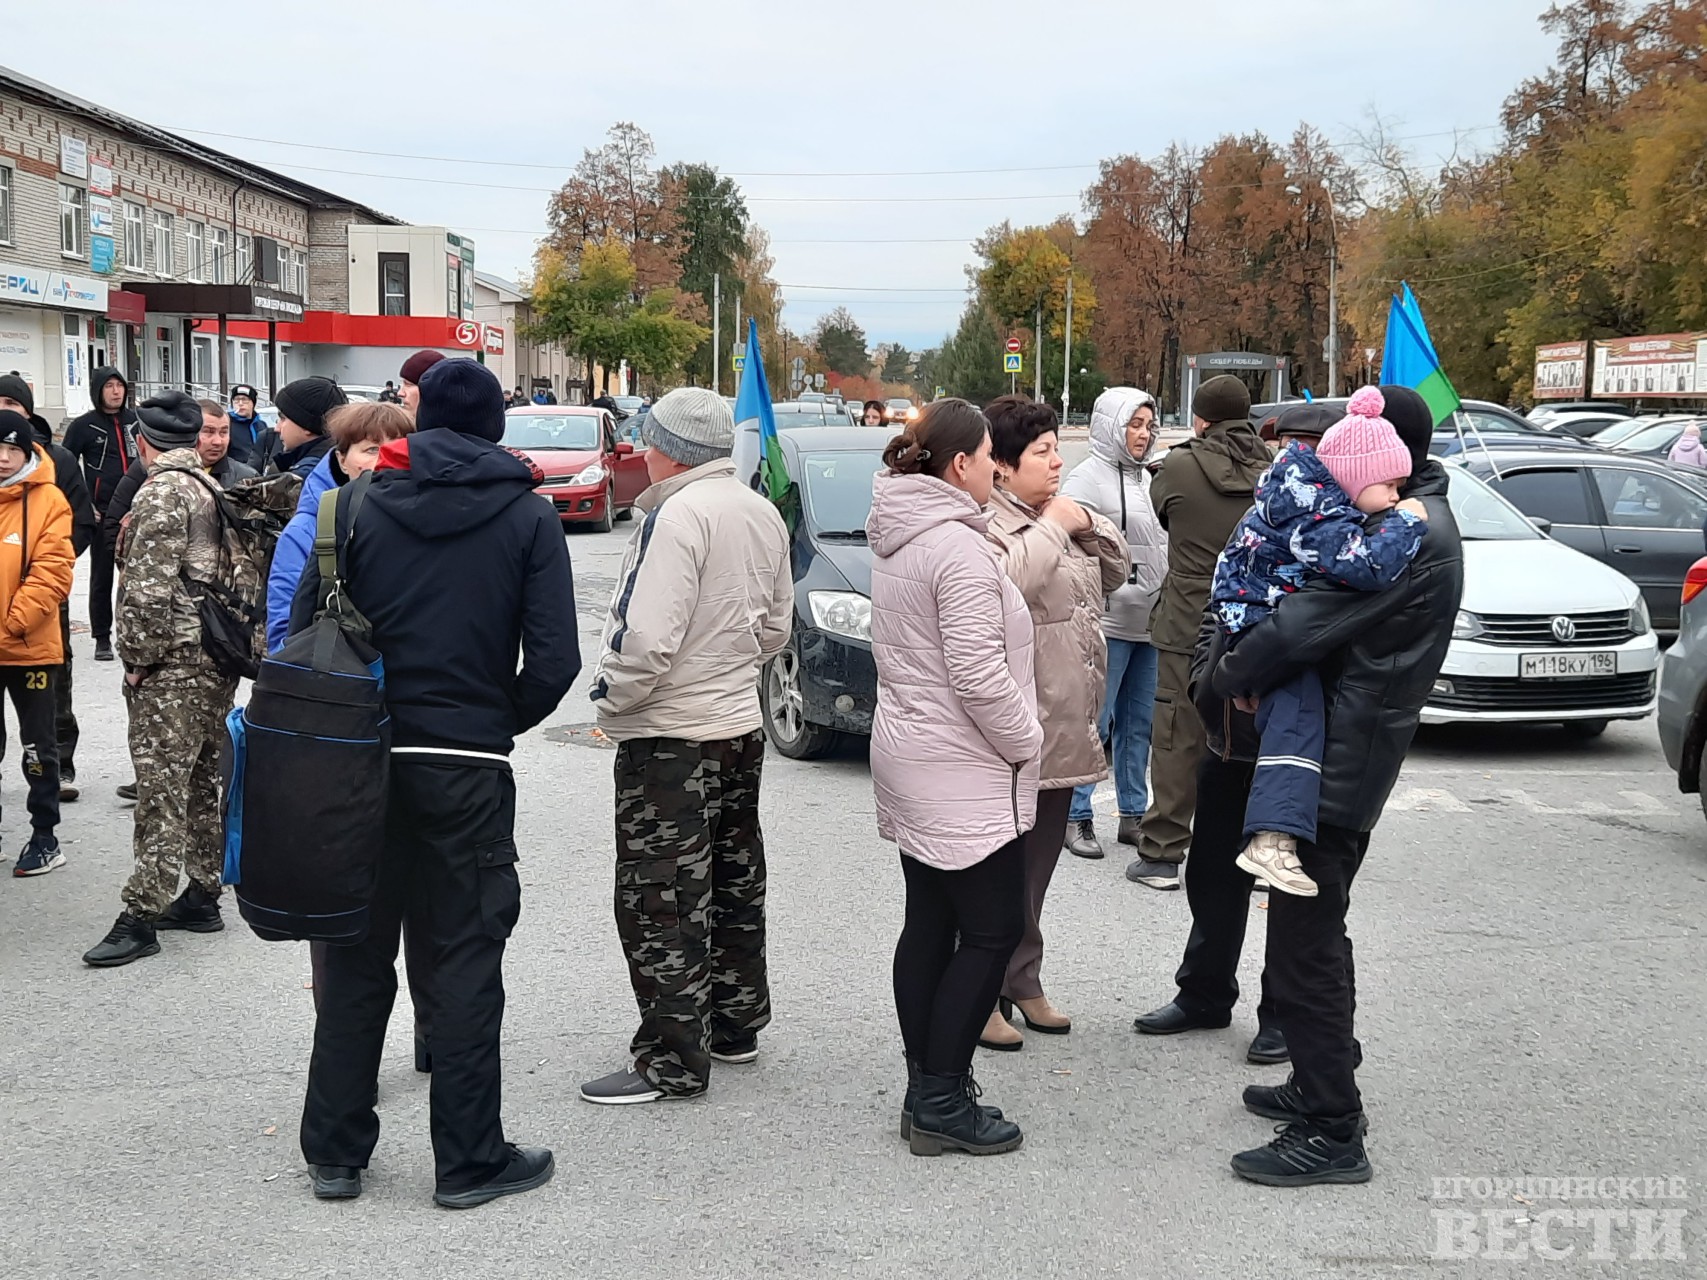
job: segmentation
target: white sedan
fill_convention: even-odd
[[[1426,723],[1487,722],[1559,722],[1581,737],[1596,737],[1612,719],[1640,719],[1654,713],[1659,647],[1638,587],[1623,574],[1549,537],[1486,484],[1457,466],[1450,466],[1449,500],[1463,540],[1464,591],[1448,654],[1421,719]]]

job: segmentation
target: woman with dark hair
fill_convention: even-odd
[[[1023,1036],[1008,1020],[1016,1005],[1029,1029],[1049,1034],[1067,1034],[1072,1022],[1047,999],[1040,982],[1043,947],[1040,918],[1046,892],[1063,846],[1074,788],[1106,779],[1109,771],[1098,725],[1105,695],[1107,656],[1101,625],[1105,597],[1126,583],[1131,565],[1125,537],[1109,520],[1058,494],[1062,472],[1058,419],[1053,409],[1019,394],[999,398],[987,407],[996,472],[986,535],[1027,604],[1036,633],[1036,696],[1045,733],[1036,822],[1024,842],[1026,916],[1024,937],[1010,959],[999,1005],[992,1010],[980,1042],[986,1048],[1013,1051],[1023,1047]]]
[[[1025,872],[1021,838],[1035,818],[1038,759],[1045,738],[1035,712],[1032,618],[984,540],[993,473],[988,425],[975,406],[953,398],[934,403],[886,447],[887,471],[877,474],[867,531],[873,553],[871,634],[880,686],[870,747],[880,836],[899,845],[906,888],[905,922],[894,957],[893,983],[909,1074],[900,1127],[914,1154],[937,1155],[947,1148],[988,1155],[1016,1149],[1022,1141],[1021,1129],[992,1108],[980,1107],[971,1065],[979,1034],[1025,926]]]
[[[886,408],[883,402],[879,400],[867,400],[863,406],[863,425],[880,427],[884,425],[886,420]]]

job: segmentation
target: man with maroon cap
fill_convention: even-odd
[[[418,382],[426,370],[445,358],[440,351],[424,349],[415,353],[404,362],[400,371],[401,385],[401,399],[404,406],[413,416],[417,411],[420,394]]]

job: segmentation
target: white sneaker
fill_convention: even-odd
[[[1318,895],[1319,887],[1303,870],[1296,853],[1297,838],[1285,833],[1258,831],[1236,859],[1236,864],[1243,870],[1266,881],[1273,888],[1296,896],[1313,897]]]

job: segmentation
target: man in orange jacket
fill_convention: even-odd
[[[71,508],[55,482],[54,464],[38,444],[32,424],[21,413],[0,409],[0,651],[0,686],[9,695],[18,715],[24,776],[28,785],[32,835],[12,871],[19,877],[43,874],[65,863],[56,835],[60,814],[60,785],[54,687],[64,656],[59,619],[60,608],[71,592],[75,568]],[[0,751],[4,745],[4,721],[0,717]]]

